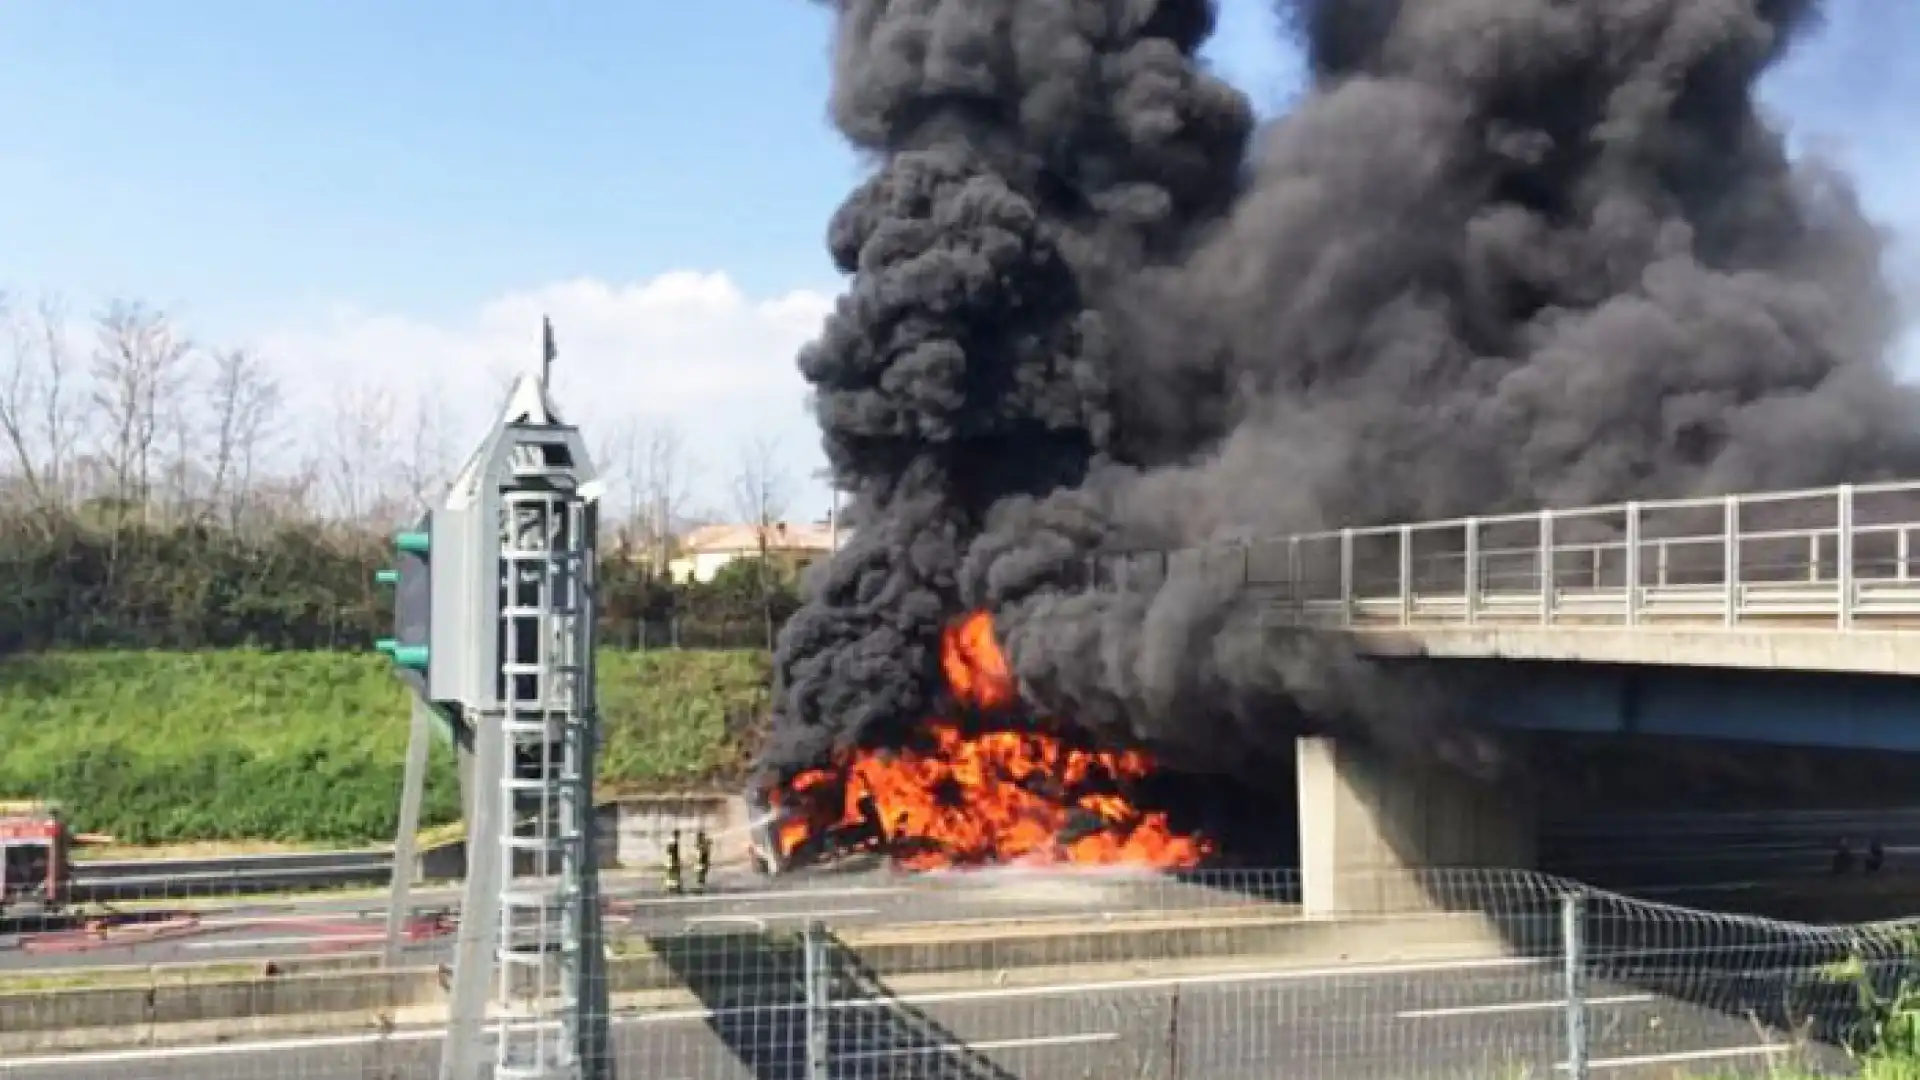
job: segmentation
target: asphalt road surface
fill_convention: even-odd
[[[1086,983],[977,989],[886,997],[843,983],[825,1020],[832,1075],[841,1079],[915,1076],[948,1080],[1073,1080],[1117,1075],[1146,1080],[1250,1080],[1277,1077],[1367,1078],[1551,1076],[1563,1058],[1565,1016],[1555,966],[1535,961],[1493,960],[1302,971],[1222,971]],[[438,1031],[0,1060],[0,1080],[430,1080],[438,1064]],[[1784,1036],[1766,1037],[1732,1000],[1688,1005],[1640,987],[1600,983],[1587,988],[1591,1068],[1603,1077],[1662,1078],[1694,1072],[1761,1074],[1796,1051]],[[639,1080],[803,1080],[807,1012],[797,1003],[617,1016],[611,1033],[619,1076]]]
[[[1051,919],[1079,922],[1115,914],[1242,905],[1260,899],[1256,891],[1184,885],[1149,872],[1115,872],[1062,876],[1013,872],[969,874],[964,880],[884,874],[715,880],[713,891],[700,895],[665,895],[654,884],[612,881],[606,889],[609,932],[656,936],[708,931],[796,928],[813,918],[838,928],[861,925],[1008,919],[1028,924]],[[385,903],[378,898],[320,900],[204,911],[193,933],[137,944],[101,944],[49,934],[34,942],[0,943],[0,971],[180,963],[246,962],[371,951],[384,947]],[[451,936],[411,943],[407,955],[421,964],[448,956]],[[457,891],[415,893],[415,908],[457,908]]]
[[[796,928],[813,918],[838,928],[860,925],[984,920],[1075,921],[1147,911],[1188,911],[1294,900],[1282,875],[1218,876],[1207,886],[1176,881],[1145,871],[1082,871],[1067,875],[1014,871],[978,871],[950,877],[869,873],[717,878],[703,895],[666,895],[652,876],[616,875],[605,883],[610,934],[667,935],[706,931]],[[372,952],[384,947],[385,899],[364,895],[354,899],[311,898],[198,910],[199,924],[192,931],[147,942],[100,943],[75,934],[0,935],[0,972],[177,963],[251,962]],[[1668,903],[1804,917],[1770,910],[1766,897],[1781,884],[1720,878],[1719,884],[1633,890]],[[1798,879],[1813,900],[1912,877],[1907,873],[1835,878],[1823,873]],[[413,893],[415,911],[458,911],[458,889],[430,889]],[[425,965],[447,957],[452,937],[428,937],[408,944],[408,959]],[[1885,915],[1853,914],[1851,920]]]

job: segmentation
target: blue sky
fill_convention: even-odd
[[[730,0],[707,3],[516,0],[394,4],[360,0],[6,0],[0,55],[0,288],[54,292],[85,309],[112,295],[135,295],[175,312],[199,337],[261,348],[312,416],[337,406],[341,384],[455,401],[454,442],[471,442],[474,406],[527,354],[535,311],[558,308],[563,350],[562,397],[604,426],[668,417],[685,432],[711,487],[723,484],[739,441],[756,431],[778,434],[798,479],[816,459],[790,358],[838,284],[821,247],[826,220],[859,171],[824,122],[828,14],[803,0]],[[1920,154],[1912,103],[1920,100],[1920,3],[1838,0],[1835,25],[1768,84],[1769,101],[1857,173],[1871,208],[1900,228],[1920,231]],[[1265,0],[1228,0],[1215,61],[1263,103],[1282,99],[1298,72],[1266,25]]]

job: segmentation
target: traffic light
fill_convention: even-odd
[[[399,533],[394,540],[395,562],[393,567],[377,571],[376,583],[393,588],[393,635],[376,641],[376,648],[393,661],[397,675],[417,694],[427,698],[431,621],[431,514],[427,514],[413,529]]]

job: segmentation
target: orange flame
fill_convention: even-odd
[[[783,860],[812,840],[843,848],[885,849],[899,865],[916,870],[988,863],[1142,864],[1168,868],[1194,866],[1212,850],[1206,840],[1175,833],[1165,814],[1137,810],[1122,793],[1129,782],[1147,776],[1154,764],[1143,752],[1084,750],[1043,732],[1006,730],[972,732],[952,720],[930,720],[920,745],[896,751],[857,750],[835,768],[811,770],[794,777],[773,801],[788,814],[774,829]],[[955,702],[980,712],[1007,713],[1019,703],[1017,687],[986,612],[975,612],[949,626],[942,643],[942,668]]]
[[[949,689],[958,702],[985,711],[996,711],[1013,705],[1017,699],[1017,689],[1007,661],[996,640],[991,614],[976,611],[950,627],[943,636],[941,664]]]

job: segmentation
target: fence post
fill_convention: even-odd
[[[1641,509],[1638,502],[1628,501],[1625,510],[1625,540],[1623,578],[1624,621],[1629,627],[1639,622],[1639,596],[1641,580]]]
[[[1840,486],[1837,501],[1836,571],[1838,599],[1838,625],[1840,629],[1851,629],[1855,604],[1854,557],[1854,490],[1851,484]]]
[[[1302,566],[1299,537],[1295,535],[1288,538],[1288,571],[1289,593],[1296,621],[1304,621],[1304,603],[1306,598],[1301,582]]]
[[[1341,626],[1351,626],[1353,622],[1355,597],[1354,592],[1354,537],[1352,528],[1343,528],[1340,538],[1340,580],[1342,611]]]
[[[1562,897],[1561,910],[1566,1029],[1566,1059],[1568,1080],[1588,1080],[1588,1043],[1584,986],[1585,947],[1584,936],[1584,898],[1570,891]]]
[[[1176,982],[1171,991],[1169,1017],[1167,1034],[1168,1048],[1168,1080],[1181,1080],[1183,1069],[1181,1059],[1180,1045],[1181,1041],[1180,1026],[1181,1003],[1180,988]]]
[[[807,1080],[829,1080],[829,1025],[831,1001],[831,983],[826,929],[819,920],[811,920],[806,924],[803,937],[804,979],[805,1056]]]
[[[1740,607],[1741,555],[1740,532],[1740,503],[1737,495],[1729,495],[1724,498],[1723,513],[1723,580],[1726,592],[1725,599],[1724,624],[1731,626],[1738,622]]]
[[[1538,560],[1541,609],[1541,623],[1552,624],[1557,583],[1555,549],[1554,516],[1552,509],[1542,509],[1538,529]]]
[[[1476,623],[1481,587],[1480,546],[1480,527],[1478,519],[1470,517],[1464,523],[1464,565],[1463,572],[1464,616],[1467,624]]]
[[[1400,591],[1399,595],[1400,609],[1399,621],[1401,625],[1410,625],[1413,620],[1415,590],[1412,547],[1412,526],[1402,524],[1399,529],[1399,569]]]

